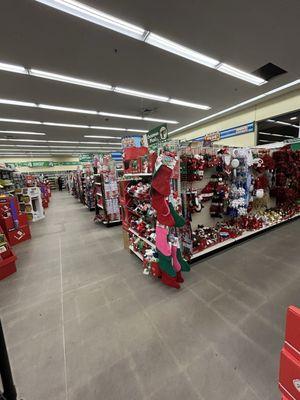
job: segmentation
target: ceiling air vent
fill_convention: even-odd
[[[271,80],[272,79],[277,76],[278,76],[288,72],[287,71],[283,69],[272,63],[268,63],[266,64],[255,71],[254,70],[253,74],[262,78],[267,81]]]

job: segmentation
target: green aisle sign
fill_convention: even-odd
[[[93,162],[94,156],[94,154],[88,153],[84,154],[80,154],[79,158],[79,162]]]
[[[158,147],[160,143],[166,142],[168,139],[168,131],[167,124],[163,124],[149,131],[146,135],[147,136],[148,146],[151,148],[156,148]]]

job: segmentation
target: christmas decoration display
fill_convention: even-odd
[[[299,214],[300,183],[299,151],[292,151],[289,145],[278,149],[241,148],[217,147],[207,149],[200,146],[192,147],[190,145],[183,150],[182,158],[185,163],[185,167],[181,169],[185,186],[181,191],[186,193],[185,200],[187,204],[183,208],[192,226],[192,259],[206,250],[229,240],[237,240],[250,232],[254,232],[287,220]],[[201,171],[205,171],[200,181],[185,178],[195,173],[194,163],[186,162],[187,157],[189,160],[193,158],[205,160]],[[186,164],[192,166],[192,172],[187,171]],[[210,160],[209,164],[206,160]]]
[[[236,242],[254,233],[298,216],[300,193],[299,181],[300,173],[299,151],[292,150],[288,145],[280,149],[248,148],[240,148],[216,146],[204,149],[199,142],[186,145],[173,142],[167,142],[155,151],[144,148],[129,147],[124,155],[124,167],[127,172],[120,184],[123,230],[129,241],[129,249],[143,261],[143,274],[160,278],[163,284],[179,289],[184,280],[183,272],[191,270],[188,261],[227,244]],[[142,165],[147,165],[147,173]]]
[[[116,166],[114,161],[111,156],[112,155],[106,154],[108,155],[98,156],[95,162],[94,171],[97,167],[97,174],[94,174],[94,184],[95,190],[94,192],[95,196],[96,210],[95,221],[99,221],[108,226],[112,224],[117,224],[121,223],[119,195]]]

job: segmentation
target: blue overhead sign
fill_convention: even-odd
[[[250,122],[250,123],[236,127],[220,131],[219,130],[220,138],[221,139],[223,139],[231,137],[249,133],[254,132],[255,128],[255,124],[254,122]],[[205,137],[209,136],[207,135],[205,135],[192,140],[200,141],[204,141]]]

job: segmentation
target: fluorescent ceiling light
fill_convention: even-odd
[[[269,119],[266,121],[282,125],[289,126],[299,129],[300,127],[297,125],[292,124],[287,122],[281,121],[270,119]]]
[[[295,116],[293,117],[291,117],[290,120],[296,120],[298,118]]]
[[[73,84],[81,86],[94,88],[94,89],[110,91],[114,92],[148,99],[158,101],[171,103],[170,98],[165,96],[158,95],[127,88],[118,87],[114,87],[110,85],[77,78],[59,74],[49,72],[32,68],[28,70],[28,74],[32,76],[47,79],[53,80],[66,83]],[[208,106],[195,105],[195,103],[191,103],[186,101],[180,101],[180,104],[177,100],[177,104],[184,106],[196,108],[200,108],[207,109],[202,107],[207,107]],[[34,104],[34,108],[39,106]],[[18,104],[21,105],[26,105],[24,104]],[[72,111],[70,110],[64,110],[67,111]],[[75,109],[71,110],[74,111]]]
[[[296,138],[294,136],[281,134],[272,134],[272,136],[275,136],[289,138]]]
[[[36,135],[43,136],[47,134],[40,132],[34,132],[22,131],[6,130],[0,130],[0,133],[10,134],[14,134],[29,135]]]
[[[204,105],[202,105],[194,103],[181,100],[175,99],[170,99],[170,103],[178,105],[183,106],[194,108],[200,109],[207,110],[211,109],[211,107]]]
[[[42,124],[42,122],[29,120],[12,119],[4,118],[0,118],[0,122],[18,123],[33,124]]]
[[[14,146],[18,147],[22,147],[37,148],[48,148],[48,145],[27,145],[21,144],[23,145],[14,145]]]
[[[90,126],[91,129],[104,130],[119,131],[125,131],[128,129],[124,128],[116,128],[112,127],[96,126]]]
[[[32,107],[37,107],[37,104],[36,104],[32,102],[28,102],[20,101],[5,99],[0,99],[0,104],[13,105],[19,106]]]
[[[54,105],[44,104],[37,104],[32,102],[28,102],[8,99],[0,99],[0,104],[31,107],[38,108],[52,110],[67,112],[71,112],[85,114],[98,115],[111,117],[116,118],[139,120],[168,123],[177,125],[178,121],[169,120],[165,119],[161,119],[146,117],[130,115],[105,112],[99,112],[95,110],[91,110],[71,107],[58,106]]]
[[[0,144],[1,147],[15,147],[15,145],[5,144]],[[0,150],[2,150],[1,148]]]
[[[155,122],[167,123],[172,124],[178,124],[178,121],[162,119],[147,117],[143,117],[142,119],[146,121]]]
[[[134,129],[126,129],[126,131],[131,132],[142,133],[146,133],[150,130],[148,130]]]
[[[99,112],[99,115],[104,116],[119,118],[130,119],[141,120],[144,118],[137,116],[121,114],[112,113],[104,112]]]
[[[116,139],[120,139],[123,137],[115,136],[117,137],[112,136],[108,136],[92,135],[84,135],[85,138],[101,138],[99,139],[103,138]]]
[[[265,132],[259,132],[259,135],[266,135],[270,136],[283,137],[290,138],[294,138],[296,137],[282,134],[271,133]]]
[[[51,143],[69,143],[73,144],[80,143],[79,141],[65,141],[61,140],[63,141],[57,140],[49,140],[46,142]]]
[[[96,115],[97,113],[97,111],[92,110],[80,109],[69,107],[64,107],[51,105],[43,104],[38,104],[38,107],[44,109],[55,110],[60,111],[73,112],[77,113],[90,114]]]
[[[102,146],[107,144],[108,145],[112,145],[112,143],[100,143],[99,146],[73,146],[55,145],[51,145],[48,147],[53,148],[65,148],[69,149],[73,148],[82,149],[97,149]],[[120,145],[119,146],[115,146],[113,147],[119,148],[122,146]]]
[[[121,87],[116,87],[114,91],[118,93],[144,98],[152,100],[160,101],[164,102],[168,102],[169,98],[167,97],[149,93]]]
[[[219,63],[219,61],[210,57],[204,55],[198,52],[181,45],[156,34],[150,32],[148,36],[146,36],[145,41],[147,43],[154,46],[172,53],[174,54],[211,68],[215,68]]]
[[[113,86],[105,84],[91,81],[77,78],[73,77],[50,72],[31,68],[30,70],[29,68],[29,75],[36,77],[48,79],[66,83],[73,84],[86,87],[89,87],[102,90],[106,90],[111,91]]]
[[[94,144],[92,145],[97,144],[104,144],[104,142],[99,142],[97,141],[93,142],[95,141],[91,141],[87,142],[78,142],[81,144]],[[117,142],[112,142],[111,144],[119,145],[119,143]]]
[[[89,126],[87,125],[70,124],[64,123],[47,122],[46,122],[42,122],[43,125],[52,126],[66,127],[77,128],[89,128]]]
[[[263,84],[267,83],[267,81],[252,74],[248,73],[236,68],[224,63],[220,63],[216,68],[217,70],[229,75],[233,76],[237,78],[259,86]]]
[[[250,104],[256,102],[256,101],[269,96],[275,93],[280,92],[286,89],[300,84],[300,79],[295,80],[289,83],[276,88],[262,94],[249,99],[230,107],[222,110],[216,113],[212,114],[208,116],[195,121],[169,132],[169,135],[174,135],[174,134],[186,129],[190,128],[201,123],[215,118],[230,112],[231,111],[238,109],[248,104]],[[273,123],[273,120],[269,120],[272,121]]]
[[[273,122],[278,124],[287,126],[291,126],[291,124],[283,121],[272,120],[268,120],[268,121]]]
[[[218,60],[207,56],[189,48],[137,26],[105,13],[74,0],[35,0],[41,3],[57,9],[64,12],[93,23],[115,31],[138,40],[144,41],[148,44],[169,52],[202,65],[212,68],[246,81],[256,85],[260,85],[267,82],[260,78],[224,63],[222,63]]]
[[[41,3],[50,6],[64,12],[83,19],[93,23],[115,31],[139,40],[143,40],[146,32],[143,28],[114,17],[106,13],[100,11],[96,9],[74,0],[35,0]]]
[[[0,141],[4,141],[21,142],[47,142],[47,140],[33,139],[16,139],[0,138]]]
[[[24,67],[11,64],[0,62],[0,70],[6,71],[23,74],[27,74],[27,70]]]

